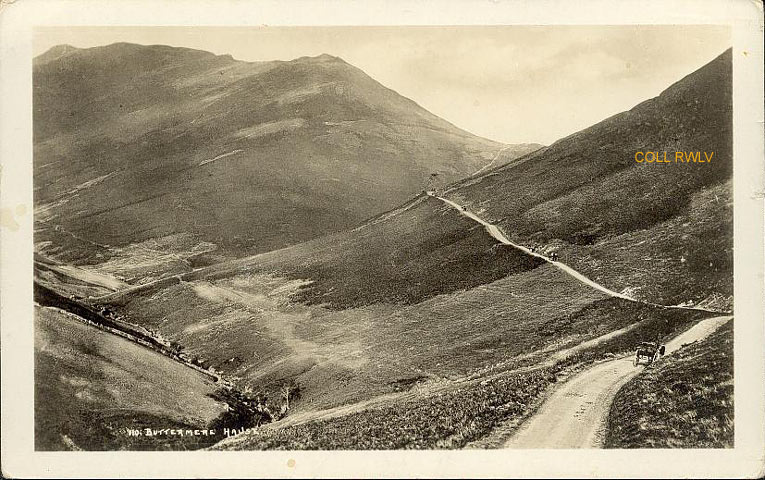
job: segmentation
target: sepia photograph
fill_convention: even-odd
[[[734,64],[749,53],[734,46],[734,26],[723,21],[692,24],[643,24],[309,25],[32,25],[28,50],[31,205],[3,201],[3,228],[13,233],[29,221],[31,271],[26,302],[30,338],[30,453],[195,451],[213,458],[221,452],[310,451],[483,451],[489,456],[517,450],[632,452],[722,450],[741,448],[739,375],[739,325],[761,351],[760,318],[738,314],[740,301],[761,308],[761,299],[734,292],[750,270],[737,271],[739,206],[738,157],[734,145]],[[762,180],[762,157],[750,156],[748,176]],[[749,259],[760,276],[753,289],[762,295],[762,251]],[[280,475],[299,475],[292,455]]]
[[[35,303],[35,440],[37,449],[340,448],[355,449],[545,447],[731,447],[733,442],[731,55],[726,27],[564,27],[379,28],[119,29],[65,28],[39,31],[40,54],[34,57]],[[442,118],[342,58],[343,51],[445,112]],[[195,41],[251,57],[295,57],[252,61],[182,45]],[[636,100],[639,91],[655,91],[660,76],[667,78],[659,94]],[[615,107],[631,101],[636,105],[612,116]],[[684,428],[690,416],[699,421],[697,431]],[[134,38],[143,43],[109,41],[109,37]],[[608,117],[574,132],[592,117]]]

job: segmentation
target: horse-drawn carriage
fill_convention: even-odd
[[[633,365],[636,366],[642,363],[647,365],[652,363],[662,356],[664,352],[664,346],[653,342],[641,342],[641,344],[637,347]]]

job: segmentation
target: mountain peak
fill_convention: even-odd
[[[151,71],[162,66],[173,65],[177,66],[184,65],[194,68],[212,64],[226,64],[237,62],[231,55],[217,55],[211,52],[192,48],[154,44],[150,45],[128,42],[117,42],[106,45],[102,45],[84,48],[76,48],[69,45],[59,45],[34,58],[34,67],[48,69],[52,65],[62,62],[70,68],[76,63],[89,66],[85,69],[109,69],[108,65],[120,65],[121,74],[130,71]]]
[[[187,55],[195,57],[216,57],[214,53],[207,51],[194,48],[156,44],[147,45],[128,42],[117,42],[107,45],[98,47],[94,47],[94,50],[99,50],[113,52],[117,54],[139,54],[143,55],[152,54],[161,54],[177,56]]]
[[[342,58],[325,53],[315,56],[303,56],[292,60],[296,62],[325,63],[335,63],[348,64]]]
[[[341,61],[343,60],[339,57],[335,56],[325,53],[323,53],[315,57],[317,60],[326,61]]]

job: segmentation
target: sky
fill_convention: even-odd
[[[649,26],[516,26],[328,27],[47,27],[35,30],[34,54],[42,53],[54,45],[65,44],[83,48],[119,42],[172,45],[200,49],[246,61],[285,60],[328,53],[353,64],[384,85],[413,100],[433,113],[474,134],[505,143],[541,143],[546,145],[657,95],[664,89],[713,59],[731,45],[729,28],[720,26],[653,25]]]

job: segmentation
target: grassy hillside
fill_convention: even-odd
[[[113,277],[98,274],[98,273],[68,265],[58,263],[38,254],[34,254],[34,277],[37,282],[48,286],[64,296],[76,295],[81,297],[105,295],[125,288],[130,285]]]
[[[547,251],[558,251],[565,262],[616,291],[626,290],[641,298],[667,303],[713,301],[724,308],[730,306],[732,291],[732,183],[731,50],[670,87],[659,96],[484,175],[456,183],[444,194],[500,226],[511,239],[523,244],[535,244]],[[666,151],[673,161],[675,151],[714,152],[711,163],[636,163],[635,154],[640,151]]]
[[[188,352],[246,386],[273,390],[293,379],[301,384],[303,399],[294,405],[298,410],[330,407],[408,388],[426,382],[437,382],[504,368],[508,362],[540,360],[559,350],[652,317],[650,309],[606,297],[551,266],[494,241],[483,228],[437,200],[425,196],[388,215],[373,220],[355,230],[204,270],[166,287],[124,296],[113,305],[132,322],[141,324],[185,346]],[[670,325],[680,316],[668,312],[664,320]]]
[[[278,449],[420,449],[461,448],[484,437],[501,424],[513,421],[517,424],[537,407],[546,389],[563,380],[585,365],[631,351],[642,339],[666,339],[685,329],[701,316],[696,312],[671,312],[619,300],[609,300],[598,304],[588,312],[598,319],[616,316],[626,320],[642,319],[629,332],[595,343],[571,355],[550,362],[550,356],[541,356],[527,363],[518,358],[491,375],[485,374],[472,378],[423,385],[404,394],[355,409],[325,412],[293,423],[277,422],[255,432],[227,439],[213,448],[225,450]],[[559,325],[559,329],[571,332],[577,330],[577,325]]]
[[[386,219],[377,219],[355,230],[237,262],[233,268],[213,267],[206,276],[199,275],[163,289],[123,298],[117,308],[134,322],[145,325],[186,346],[190,352],[207,360],[211,365],[256,388],[267,385],[277,386],[293,377],[303,384],[304,398],[328,406],[395,390],[409,379],[439,379],[464,374],[521,353],[533,346],[562,341],[551,335],[540,341],[535,333],[543,321],[572,321],[569,317],[605,296],[556,271],[495,242],[474,224],[436,200],[425,197]],[[588,319],[572,339],[604,332],[607,326]]]
[[[729,322],[709,337],[666,357],[626,384],[617,395],[609,416],[606,443],[607,448],[732,448],[734,439],[733,366],[733,321]]]
[[[351,227],[368,217],[393,208],[424,189],[434,172],[443,183],[460,179],[488,163],[502,146],[459,129],[371,79],[360,70],[333,56],[305,57],[286,62],[246,62],[191,49],[123,44],[81,49],[60,47],[34,60],[34,154],[36,242],[39,250],[54,260],[92,265],[137,282],[158,272],[179,271],[226,258],[266,251]],[[138,259],[142,265],[132,268],[125,265]],[[528,145],[520,145],[517,154],[528,152]]]
[[[483,228],[432,197],[422,195],[412,202],[397,210],[356,229],[259,256],[253,263],[257,268],[296,278],[310,279],[312,283],[302,286],[295,300],[311,304],[325,304],[332,308],[340,309],[379,303],[394,303],[415,304],[437,295],[470,288],[497,280],[506,276],[532,270],[545,262],[499,244],[485,232]]]
[[[36,307],[35,330],[35,449],[40,450],[88,450],[133,449],[143,450],[199,448],[221,438],[191,437],[166,437],[161,439],[128,436],[125,428],[203,428],[225,411],[225,405],[211,397],[217,389],[216,385],[203,375],[148,349],[74,319],[68,314],[57,309]]]

